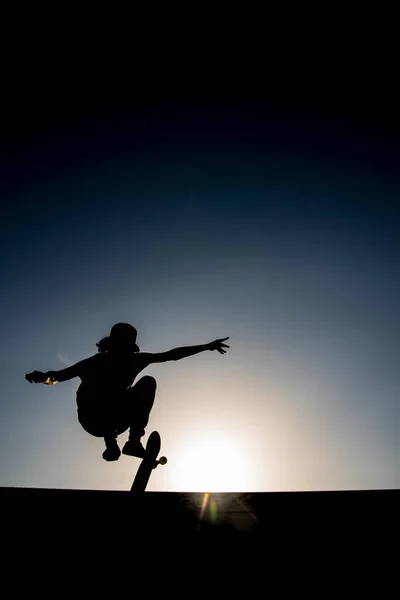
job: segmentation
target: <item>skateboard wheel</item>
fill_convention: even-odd
[[[161,456],[163,457],[160,457],[159,462],[161,465],[165,465],[167,462],[167,458],[165,456]]]

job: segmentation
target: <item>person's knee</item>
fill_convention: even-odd
[[[149,389],[153,389],[155,390],[157,386],[157,383],[154,377],[145,375],[147,376],[143,376],[140,380],[141,385],[142,385]]]

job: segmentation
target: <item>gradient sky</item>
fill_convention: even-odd
[[[118,321],[131,322],[138,330],[138,343],[143,351],[156,352],[230,336],[228,354],[205,353],[176,362],[154,365],[144,372],[157,378],[158,392],[146,435],[157,428],[169,463],[152,474],[149,491],[257,491],[400,488],[400,373],[398,355],[399,260],[400,256],[398,149],[368,130],[339,120],[300,118],[258,108],[254,111],[116,112],[91,120],[69,121],[12,142],[3,158],[1,240],[2,309],[1,313],[0,486],[128,490],[140,461],[124,456],[115,464],[102,461],[103,442],[86,434],[77,422],[75,396],[79,379],[53,386],[30,385],[23,377],[32,370],[56,370],[96,353],[95,343]]]

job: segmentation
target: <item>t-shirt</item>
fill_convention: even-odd
[[[138,374],[150,364],[149,355],[144,353],[133,353],[126,355],[119,355],[104,353],[99,353],[81,361],[77,364],[78,374],[81,380],[76,397],[78,409],[91,405],[98,402],[103,402],[109,400],[118,400],[123,394],[133,383]]]

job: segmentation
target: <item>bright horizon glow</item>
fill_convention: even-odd
[[[245,491],[255,486],[254,471],[250,462],[246,459],[242,448],[226,436],[210,435],[206,430],[179,445],[177,455],[174,461],[173,467],[166,477],[171,488],[182,491],[215,493],[220,492],[236,492]]]

